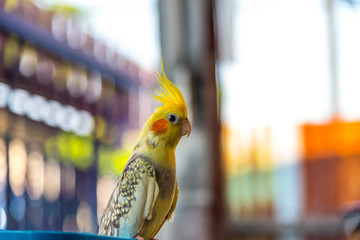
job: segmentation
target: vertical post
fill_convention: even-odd
[[[215,9],[215,0],[208,0],[204,7],[205,20],[204,22],[205,34],[204,39],[207,39],[207,45],[205,45],[204,53],[202,57],[203,59],[203,65],[202,69],[203,73],[203,78],[205,81],[205,89],[206,89],[203,101],[205,109],[204,113],[206,122],[206,133],[209,134],[208,143],[211,150],[211,177],[212,175],[211,183],[212,201],[210,205],[212,217],[211,223],[212,239],[222,239],[223,207],[223,198],[222,187],[223,183],[222,178],[222,166],[220,156],[220,114],[218,114],[217,89],[216,76],[216,63],[217,51],[214,25],[215,25],[214,19]]]
[[[193,128],[192,135],[181,143],[177,152],[178,178],[180,192],[177,210],[176,208],[174,227],[165,225],[163,234],[167,234],[165,238],[180,239],[222,239],[223,210],[222,175],[222,168],[220,158],[220,121],[218,111],[216,75],[216,68],[217,48],[215,34],[215,0],[159,0],[160,24],[160,36],[165,68],[168,76],[186,91],[190,93],[192,102],[187,102],[191,106],[190,116]],[[196,227],[188,223],[188,219],[198,222]],[[190,231],[183,232],[184,227]]]

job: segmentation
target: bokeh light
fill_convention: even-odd
[[[9,92],[10,94],[10,89],[8,85],[5,84],[0,82],[0,107],[3,108],[7,106],[8,98]]]
[[[63,222],[62,229],[62,231],[67,232],[76,232],[77,230],[76,216],[74,214],[70,214],[66,216]]]
[[[24,193],[27,164],[26,160],[27,158],[26,148],[24,142],[20,139],[13,139],[9,144],[9,173],[10,185],[14,194],[18,196],[22,195]]]
[[[15,196],[10,202],[9,209],[12,217],[17,221],[18,221],[22,220],[25,214],[26,206],[26,204],[24,196]]]
[[[101,74],[98,72],[91,72],[89,75],[87,90],[85,96],[86,101],[89,103],[93,103],[97,102],[100,98],[102,93],[102,83]]]
[[[24,115],[25,111],[25,107],[24,109],[25,104],[28,100],[29,96],[29,93],[26,91],[21,89],[17,89],[13,91],[12,91],[9,97],[9,109],[16,114],[20,115]]]
[[[5,230],[7,225],[7,216],[5,211],[4,208],[0,207],[0,230]]]
[[[89,135],[94,129],[94,121],[90,113],[86,111],[82,110],[80,111],[79,112],[79,124],[76,129],[75,131],[78,135],[83,136]]]
[[[36,76],[38,81],[43,84],[49,84],[54,76],[55,70],[55,65],[53,61],[49,58],[46,56],[40,56],[39,60],[38,61],[36,72]]]
[[[115,187],[117,182],[117,178],[111,175],[102,175],[104,176],[100,176],[97,182],[97,215],[99,219],[101,216],[107,204],[107,199],[109,199]]]
[[[32,200],[37,200],[42,196],[44,188],[44,161],[42,153],[36,151],[32,151],[28,156],[27,163],[27,191],[29,195]],[[56,181],[56,179],[54,179],[50,181]]]
[[[27,45],[25,45],[22,51],[20,58],[19,70],[22,75],[29,78],[35,74],[38,62],[37,57],[37,53],[34,47]]]
[[[6,188],[7,180],[7,174],[8,170],[7,161],[7,148],[4,139],[0,138],[0,191],[4,190],[5,186]],[[1,207],[1,203],[0,205]]]
[[[52,202],[58,199],[59,195],[60,195],[61,183],[61,172],[59,163],[55,160],[51,159],[47,159],[49,160],[45,162],[44,177],[44,196],[47,201]]]
[[[66,85],[69,92],[73,97],[79,97],[84,95],[88,86],[88,81],[87,76],[86,69],[81,67],[75,67],[77,68],[72,68],[69,72],[68,70],[67,75],[68,73]]]
[[[76,174],[75,170],[71,165],[67,164],[68,165],[64,165],[61,170],[62,179],[61,186],[64,197],[68,199],[73,199],[74,195],[75,197],[76,183]],[[72,220],[67,220],[70,221]]]
[[[93,223],[95,222],[94,219],[96,219],[93,213],[89,204],[85,202],[81,202],[78,207],[78,209],[76,215],[76,221],[78,229],[81,232],[95,232],[96,228],[96,225]]]
[[[14,67],[14,66],[18,59],[19,47],[18,38],[14,36],[11,36],[11,37],[7,39],[4,50],[3,59],[3,64],[6,66],[4,67],[10,68]]]
[[[54,73],[52,80],[52,84],[53,83],[55,88],[59,91],[65,91],[66,89],[66,82],[67,76],[69,71],[71,71],[71,65],[67,63],[61,62],[57,62],[56,60],[55,64],[55,68]]]

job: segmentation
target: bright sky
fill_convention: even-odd
[[[226,64],[223,72],[225,92],[225,116],[232,125],[244,127],[255,127],[286,123],[323,122],[331,118],[328,37],[325,1],[298,1],[280,0],[268,2],[263,0],[251,1],[237,1],[235,20],[235,62]],[[360,44],[360,28],[360,15],[356,9],[351,9],[347,4],[337,4],[337,11],[339,40],[339,74],[340,110],[343,117],[353,120],[360,119],[360,108],[356,106],[360,99],[358,92],[360,88]]]
[[[133,60],[145,68],[151,70],[157,68],[160,57],[159,32],[158,25],[157,4],[156,0],[79,0],[38,0],[47,3],[61,2],[76,6],[85,11],[88,15],[89,26],[92,27],[91,32],[97,39],[102,40],[110,46],[117,50],[127,58]]]

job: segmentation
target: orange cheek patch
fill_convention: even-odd
[[[152,124],[151,129],[155,134],[161,134],[165,132],[167,130],[168,126],[168,121],[165,119],[161,119],[156,121]]]

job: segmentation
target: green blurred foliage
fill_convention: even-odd
[[[116,176],[120,176],[121,173],[126,164],[127,161],[130,156],[131,152],[131,149],[122,148],[116,149],[114,151],[113,147],[105,145],[102,145],[99,149],[99,159],[98,164],[99,174],[102,175],[109,173],[115,174]]]
[[[131,148],[116,148],[111,144],[100,143],[97,157],[94,150],[95,143],[93,139],[89,137],[80,137],[74,134],[66,132],[61,132],[56,136],[50,137],[45,144],[45,151],[47,156],[54,159],[58,159],[61,163],[70,164],[76,167],[77,169],[85,171],[90,167],[98,156],[98,159],[98,167],[99,175],[102,175],[110,173],[119,177],[131,153]]]
[[[61,132],[56,136],[51,137],[46,141],[45,146],[45,150],[48,157],[54,158],[59,160],[64,163],[69,163],[73,165],[77,168],[81,170],[87,170],[92,164],[95,158],[94,153],[94,142],[91,138],[87,137],[81,137],[74,134],[65,132]]]

